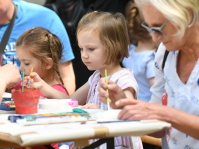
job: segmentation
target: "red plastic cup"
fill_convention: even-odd
[[[13,98],[16,109],[16,114],[32,114],[37,113],[38,109],[38,105],[39,101],[40,93],[39,89],[29,89],[25,88],[23,93],[21,89],[20,90],[16,90],[12,91],[12,98]]]

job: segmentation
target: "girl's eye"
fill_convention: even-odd
[[[30,63],[25,63],[26,66],[30,65],[28,64]]]
[[[96,49],[92,48],[89,48],[90,51],[94,51]]]

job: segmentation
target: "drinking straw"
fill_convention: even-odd
[[[22,92],[24,92],[24,70],[22,70]]]
[[[110,98],[108,97],[106,97],[107,104],[108,108],[109,111],[110,109]],[[108,84],[108,76],[106,68],[105,71],[106,84]],[[109,91],[107,87],[106,91],[108,94]]]

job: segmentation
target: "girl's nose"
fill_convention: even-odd
[[[82,51],[81,53],[81,57],[87,59],[88,58],[88,54],[86,52]]]

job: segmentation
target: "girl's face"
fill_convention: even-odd
[[[38,73],[38,74],[42,79],[44,75],[42,67],[42,65],[41,61],[36,58],[29,52],[30,50],[29,48],[28,50],[23,47],[19,47],[21,46],[17,47],[16,46],[16,51],[18,58],[19,59],[21,63],[20,66],[20,70],[24,70],[25,77],[26,76],[30,75],[30,73],[33,66],[33,71],[37,73]]]
[[[106,67],[106,65],[104,64],[106,56],[105,52],[106,50],[104,46],[101,43],[97,35],[98,34],[93,34],[93,32],[87,30],[83,30],[83,31],[78,32],[77,36],[78,44],[79,48],[80,46],[81,58],[82,60],[85,65],[86,65],[89,70],[98,70],[102,69]]]

